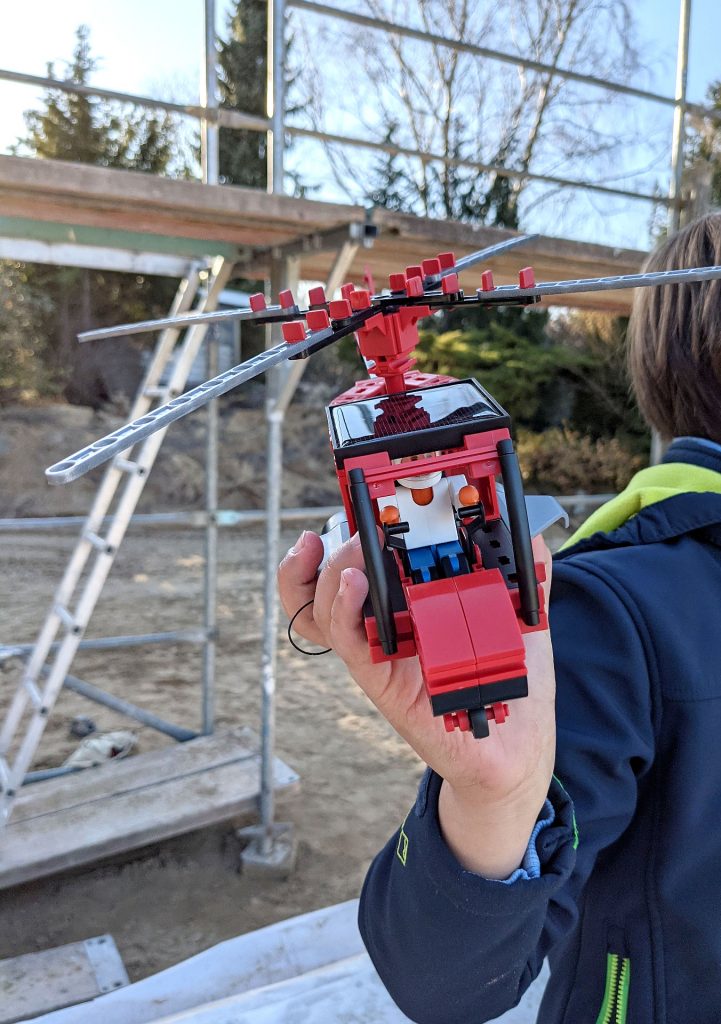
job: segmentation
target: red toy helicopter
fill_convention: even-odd
[[[45,471],[50,483],[67,483],[179,418],[286,359],[304,358],[353,332],[371,375],[334,400],[327,410],[330,436],[349,532],[359,531],[369,585],[364,621],[373,661],[418,656],[433,713],[443,717],[446,730],[471,731],[477,739],[488,735],[490,719],[501,725],[508,714],[508,701],[528,695],[523,634],[547,627],[542,588],[544,565],[534,562],[520,470],[509,432],[510,416],[476,380],[418,373],[412,368],[418,321],[442,307],[524,305],[538,302],[543,295],[700,281],[721,276],[721,266],[536,285],[530,267],[519,271],[519,286],[494,287],[491,271],[484,271],[476,295],[466,296],[459,286],[458,272],[528,239],[521,236],[458,260],[448,252],[390,276],[390,291],[376,295],[347,283],[341,289],[341,299],[328,301],[322,288],[311,288],[308,309],[299,309],[290,291],[281,292],[278,305],[268,306],[262,293],[250,297],[250,309],[189,315],[85,333],[81,340],[92,340],[185,324],[240,319],[263,323],[282,322],[283,342],[152,411]]]

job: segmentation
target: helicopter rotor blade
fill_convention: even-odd
[[[588,292],[619,290],[640,287],[650,287],[671,284],[691,283],[721,278],[721,265],[703,267],[586,279],[569,280],[553,282],[542,282],[530,288],[523,289],[513,285],[500,286],[486,293],[479,289],[476,294],[481,303],[487,297],[490,302],[501,304],[506,300],[512,298],[528,298]]]
[[[441,271],[439,278],[444,277],[451,273],[461,272],[480,262],[486,261],[499,254],[524,244],[538,237],[536,233],[511,238],[463,257],[456,262],[455,266]]]
[[[514,237],[469,254],[455,262],[452,266],[443,269],[438,273],[424,277],[424,290],[432,289],[438,286],[443,278],[455,273],[460,273],[481,262],[487,261],[494,256],[528,242],[538,237],[538,233]]]
[[[71,482],[96,467],[124,452],[140,441],[242,383],[249,380],[288,358],[290,346],[282,343],[239,365],[160,406],[45,470],[46,479],[52,484],[62,484]]]
[[[285,307],[278,305],[271,305],[262,310],[256,311],[246,307],[241,308],[203,313],[191,312],[181,315],[118,325],[81,332],[77,336],[79,342],[84,343],[124,336],[128,336],[170,328],[178,328],[201,324],[213,325],[227,322],[248,321],[263,324],[285,321],[302,318],[304,312],[296,307]],[[506,240],[469,255],[460,259],[455,265],[426,280],[425,287],[432,287],[439,283],[441,279],[451,273],[460,271],[500,253],[524,243],[538,236],[536,235],[525,235]]]
[[[266,350],[189,391],[154,409],[48,468],[44,473],[50,484],[65,484],[73,481],[94,468],[127,451],[137,443],[240,385],[256,377],[282,362],[295,358],[303,358],[352,333],[366,320],[377,313],[377,306],[372,306],[355,313],[345,320],[319,330],[306,332],[304,339],[292,343],[283,342]]]
[[[132,335],[169,328],[191,326],[197,324],[214,324],[246,320],[262,323],[271,323],[277,320],[286,320],[296,318],[294,311],[275,304],[257,312],[247,307],[203,313],[189,313],[172,317],[149,320],[82,332],[77,335],[78,341],[82,343],[103,340],[116,337]]]

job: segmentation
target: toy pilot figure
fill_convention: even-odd
[[[395,481],[395,496],[378,498],[381,522],[387,526],[401,522],[407,524],[410,529],[399,538],[405,549],[411,574],[415,582],[428,582],[434,578],[455,576],[469,572],[469,565],[459,538],[455,508],[479,504],[479,491],[467,482],[466,476],[460,474],[447,477],[440,471],[399,478]],[[401,462],[417,461],[415,457]]]

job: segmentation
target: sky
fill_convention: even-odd
[[[71,55],[76,27],[83,23],[90,25],[92,50],[101,63],[92,81],[100,87],[190,102],[197,101],[203,38],[203,0],[62,0],[33,0],[22,5],[6,2],[0,5],[0,68],[45,76],[47,62],[56,61],[56,75]],[[643,46],[645,88],[670,95],[674,92],[679,0],[630,0]],[[708,82],[721,76],[718,41],[721,36],[721,3],[717,0],[692,0],[689,72],[689,100],[703,102]],[[572,231],[574,237],[585,237],[590,232],[606,234],[596,239],[610,244],[644,246],[648,238],[649,208],[643,203],[613,200],[606,212],[599,200],[594,203],[595,215]],[[23,130],[22,111],[37,104],[40,92],[32,87],[0,81],[0,152],[6,152]],[[547,231],[554,215],[550,208],[533,228]],[[341,199],[328,180],[317,198]],[[225,20],[229,0],[217,0],[219,29]],[[307,151],[307,159],[323,160],[323,153]],[[301,20],[305,13],[294,11],[292,17]],[[661,166],[659,173],[661,178],[667,171]],[[297,159],[306,158],[302,150]]]

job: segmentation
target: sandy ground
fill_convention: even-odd
[[[280,800],[279,818],[295,822],[300,846],[296,872],[288,882],[247,880],[237,873],[237,846],[230,828],[219,828],[170,841],[125,861],[25,885],[0,895],[0,958],[111,932],[134,980],[233,935],[357,895],[368,861],[404,816],[412,799],[420,768],[415,759],[355,687],[335,657],[305,659],[280,640],[277,713],[278,754],[301,774],[302,792]],[[202,562],[199,533],[156,534],[129,538],[96,612],[89,636],[191,627],[202,619]],[[258,723],[262,569],[262,536],[258,530],[222,535],[220,548],[219,609],[221,636],[218,652],[217,727]],[[186,645],[110,652],[80,652],[73,673],[194,729],[200,724],[200,657],[197,650]],[[70,538],[35,536],[3,545],[1,616],[3,639],[31,640],[71,546]],[[78,742],[67,734],[73,715],[89,712],[101,730],[128,727],[125,718],[63,692],[46,731],[38,767],[61,763]],[[151,730],[138,727],[139,752],[168,741]],[[6,699],[17,679],[17,665],[0,675],[0,693]],[[287,531],[283,539],[288,547],[295,535]]]
[[[301,774],[301,792],[281,799],[277,817],[294,822],[300,844],[296,871],[287,882],[249,880],[238,873],[238,846],[231,826],[194,833],[115,861],[0,893],[0,959],[108,932],[113,935],[133,981],[234,935],[357,895],[369,861],[404,816],[413,798],[421,765],[355,687],[334,655],[310,659],[297,655],[281,637],[278,670],[277,728],[278,754]],[[197,627],[202,621],[203,565],[202,532],[132,529],[121,549],[88,631],[88,637]],[[218,597],[217,728],[258,724],[263,542],[260,528],[221,531]],[[118,425],[120,419],[69,407],[6,410],[0,419],[1,516],[83,513],[93,488],[85,481],[64,489],[47,489],[41,474],[45,465]],[[74,674],[192,728],[200,725],[200,654],[196,648],[180,645],[77,655]],[[33,642],[74,543],[71,531],[50,534],[0,535],[0,642]],[[202,426],[191,419],[171,433],[142,502],[145,511],[198,507],[202,488]],[[237,410],[223,417],[221,506],[239,508],[257,506],[263,497],[262,456],[242,454],[263,444],[262,415],[252,410]],[[332,471],[317,411],[297,410],[289,427],[285,505],[336,501]],[[75,714],[91,714],[100,730],[127,727],[127,720],[65,691],[51,717],[35,767],[58,765],[76,746],[67,728]],[[4,706],[17,681],[19,664],[14,661],[0,671],[0,704]],[[139,752],[168,741],[151,730],[138,727]],[[296,537],[295,527],[283,534],[283,551]]]

